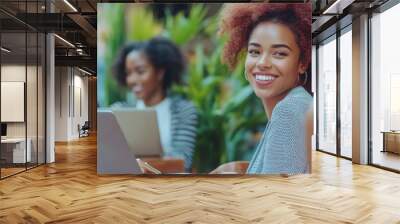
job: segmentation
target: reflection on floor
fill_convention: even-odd
[[[386,167],[400,171],[400,155],[398,154],[393,153],[389,152],[383,152],[376,150],[378,151],[374,151],[373,158],[373,163],[378,165]]]
[[[188,177],[170,176],[162,176],[158,177],[121,175],[98,176],[96,172],[96,140],[95,136],[62,145],[56,144],[56,163],[45,165],[0,181],[0,223],[180,223],[351,223],[400,223],[400,200],[394,200],[400,197],[400,175],[395,173],[373,167],[354,164],[347,160],[318,152],[313,152],[312,174],[287,177],[275,176],[231,176],[217,177],[195,176]]]
[[[3,178],[11,175],[25,170],[25,166],[24,168],[1,168],[1,177]]]
[[[25,164],[2,164],[3,167],[2,167],[0,171],[1,173],[1,178],[4,178],[11,175],[16,174],[20,172],[25,171],[26,169]],[[29,169],[33,167],[36,167],[36,164],[32,163],[28,163],[26,166],[27,166],[27,169]]]

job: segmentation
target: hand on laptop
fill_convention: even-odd
[[[248,161],[233,161],[235,162],[231,162],[223,164],[218,167],[212,171],[211,170],[210,174],[245,174],[249,163]]]
[[[140,168],[144,174],[161,174],[161,172],[146,162],[138,158],[136,159],[138,163]]]

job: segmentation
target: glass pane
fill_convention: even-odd
[[[29,168],[37,166],[38,162],[38,140],[37,136],[38,130],[38,34],[35,30],[27,29],[27,52],[28,56],[27,67],[27,92],[26,96],[27,108],[27,138],[28,148],[31,151],[30,156],[31,157],[28,161],[27,166]],[[37,14],[39,10],[39,6],[37,1],[33,1],[31,2],[27,2],[27,6],[26,10],[27,14],[29,20],[35,20],[37,21],[30,21],[35,24],[38,22],[38,18]]]
[[[334,37],[333,40],[319,46],[318,51],[318,103],[319,107],[318,120],[318,149],[332,153],[336,153],[336,40]]]
[[[392,8],[380,14],[374,15],[371,21],[372,23],[372,81],[371,79],[372,97],[371,101],[372,107],[371,117],[372,123],[372,163],[398,170],[400,170],[400,107],[399,103],[400,87],[400,64],[398,61],[398,53],[400,49],[398,42],[400,35],[399,29],[393,29],[400,20],[400,3]]]
[[[1,112],[7,115],[1,118],[3,131],[2,132],[3,138],[0,147],[0,157],[1,177],[7,176],[34,166],[45,161],[44,135],[45,131],[45,106],[44,102],[45,96],[44,74],[45,54],[44,50],[45,42],[45,36],[29,28],[25,24],[6,15],[0,12],[0,18],[4,21],[1,25],[1,45],[3,48],[1,51],[1,66],[2,98],[2,103]],[[39,1],[9,1],[5,2],[1,1],[0,6],[15,14],[16,18],[39,19],[35,14],[44,12],[45,0]],[[13,120],[6,116],[14,116]],[[8,100],[3,101],[3,97]],[[34,23],[39,21],[31,21]]]
[[[1,44],[3,48],[8,50],[1,50],[2,57],[1,66],[1,120],[4,131],[1,143],[2,178],[16,173],[25,170],[26,161],[30,159],[30,151],[26,152],[26,131],[25,108],[26,74],[26,32],[3,32],[1,35]]]
[[[40,33],[38,37],[39,38],[38,53],[39,62],[38,65],[38,145],[38,163],[41,164],[45,163],[45,69],[44,71],[45,63],[45,56],[46,58],[45,49],[45,35]]]
[[[347,157],[352,158],[352,34],[351,30],[343,34],[340,38],[340,96],[340,109],[341,131],[341,155]]]
[[[38,127],[37,120],[38,113],[37,109],[38,97],[38,90],[37,85],[38,77],[38,66],[37,68],[38,60],[38,48],[37,50],[38,42],[38,37],[36,32],[27,32],[28,44],[28,57],[27,70],[27,83],[26,81],[27,89],[26,99],[27,103],[27,134],[28,150],[30,147],[31,154],[27,154],[31,157],[28,160],[28,168],[32,167],[37,165],[37,156],[38,158],[37,149],[37,137]]]

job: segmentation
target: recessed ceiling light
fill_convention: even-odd
[[[64,1],[73,11],[78,12],[78,10],[69,2],[67,1],[69,0],[64,0]]]
[[[329,14],[342,14],[344,9],[346,8],[354,2],[356,0],[337,0],[333,2],[322,14],[326,15]]]
[[[79,70],[88,75],[91,76],[92,74],[87,71],[82,69],[78,67]]]
[[[65,39],[60,36],[56,34],[53,35],[55,36],[59,39],[61,40],[68,45],[74,48],[75,48],[75,45],[74,45]]]
[[[7,53],[10,53],[12,51],[4,47],[1,47],[1,50]]]

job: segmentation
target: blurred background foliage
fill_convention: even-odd
[[[261,102],[254,94],[244,77],[243,57],[236,68],[231,72],[226,65],[221,63],[221,56],[224,43],[226,38],[217,36],[218,26],[218,17],[221,4],[179,4],[179,8],[173,4],[100,4],[99,16],[101,21],[100,34],[104,55],[99,57],[98,61],[99,67],[104,67],[104,72],[99,74],[102,78],[98,79],[103,83],[98,83],[99,91],[105,91],[99,99],[99,106],[106,107],[117,101],[129,101],[132,94],[128,91],[118,86],[110,68],[120,48],[127,42],[146,40],[158,35],[168,37],[181,47],[187,61],[187,66],[183,85],[173,86],[172,91],[185,97],[193,102],[198,109],[199,117],[198,134],[193,161],[193,169],[197,172],[208,172],[225,162],[243,160],[250,160],[267,120]]]

